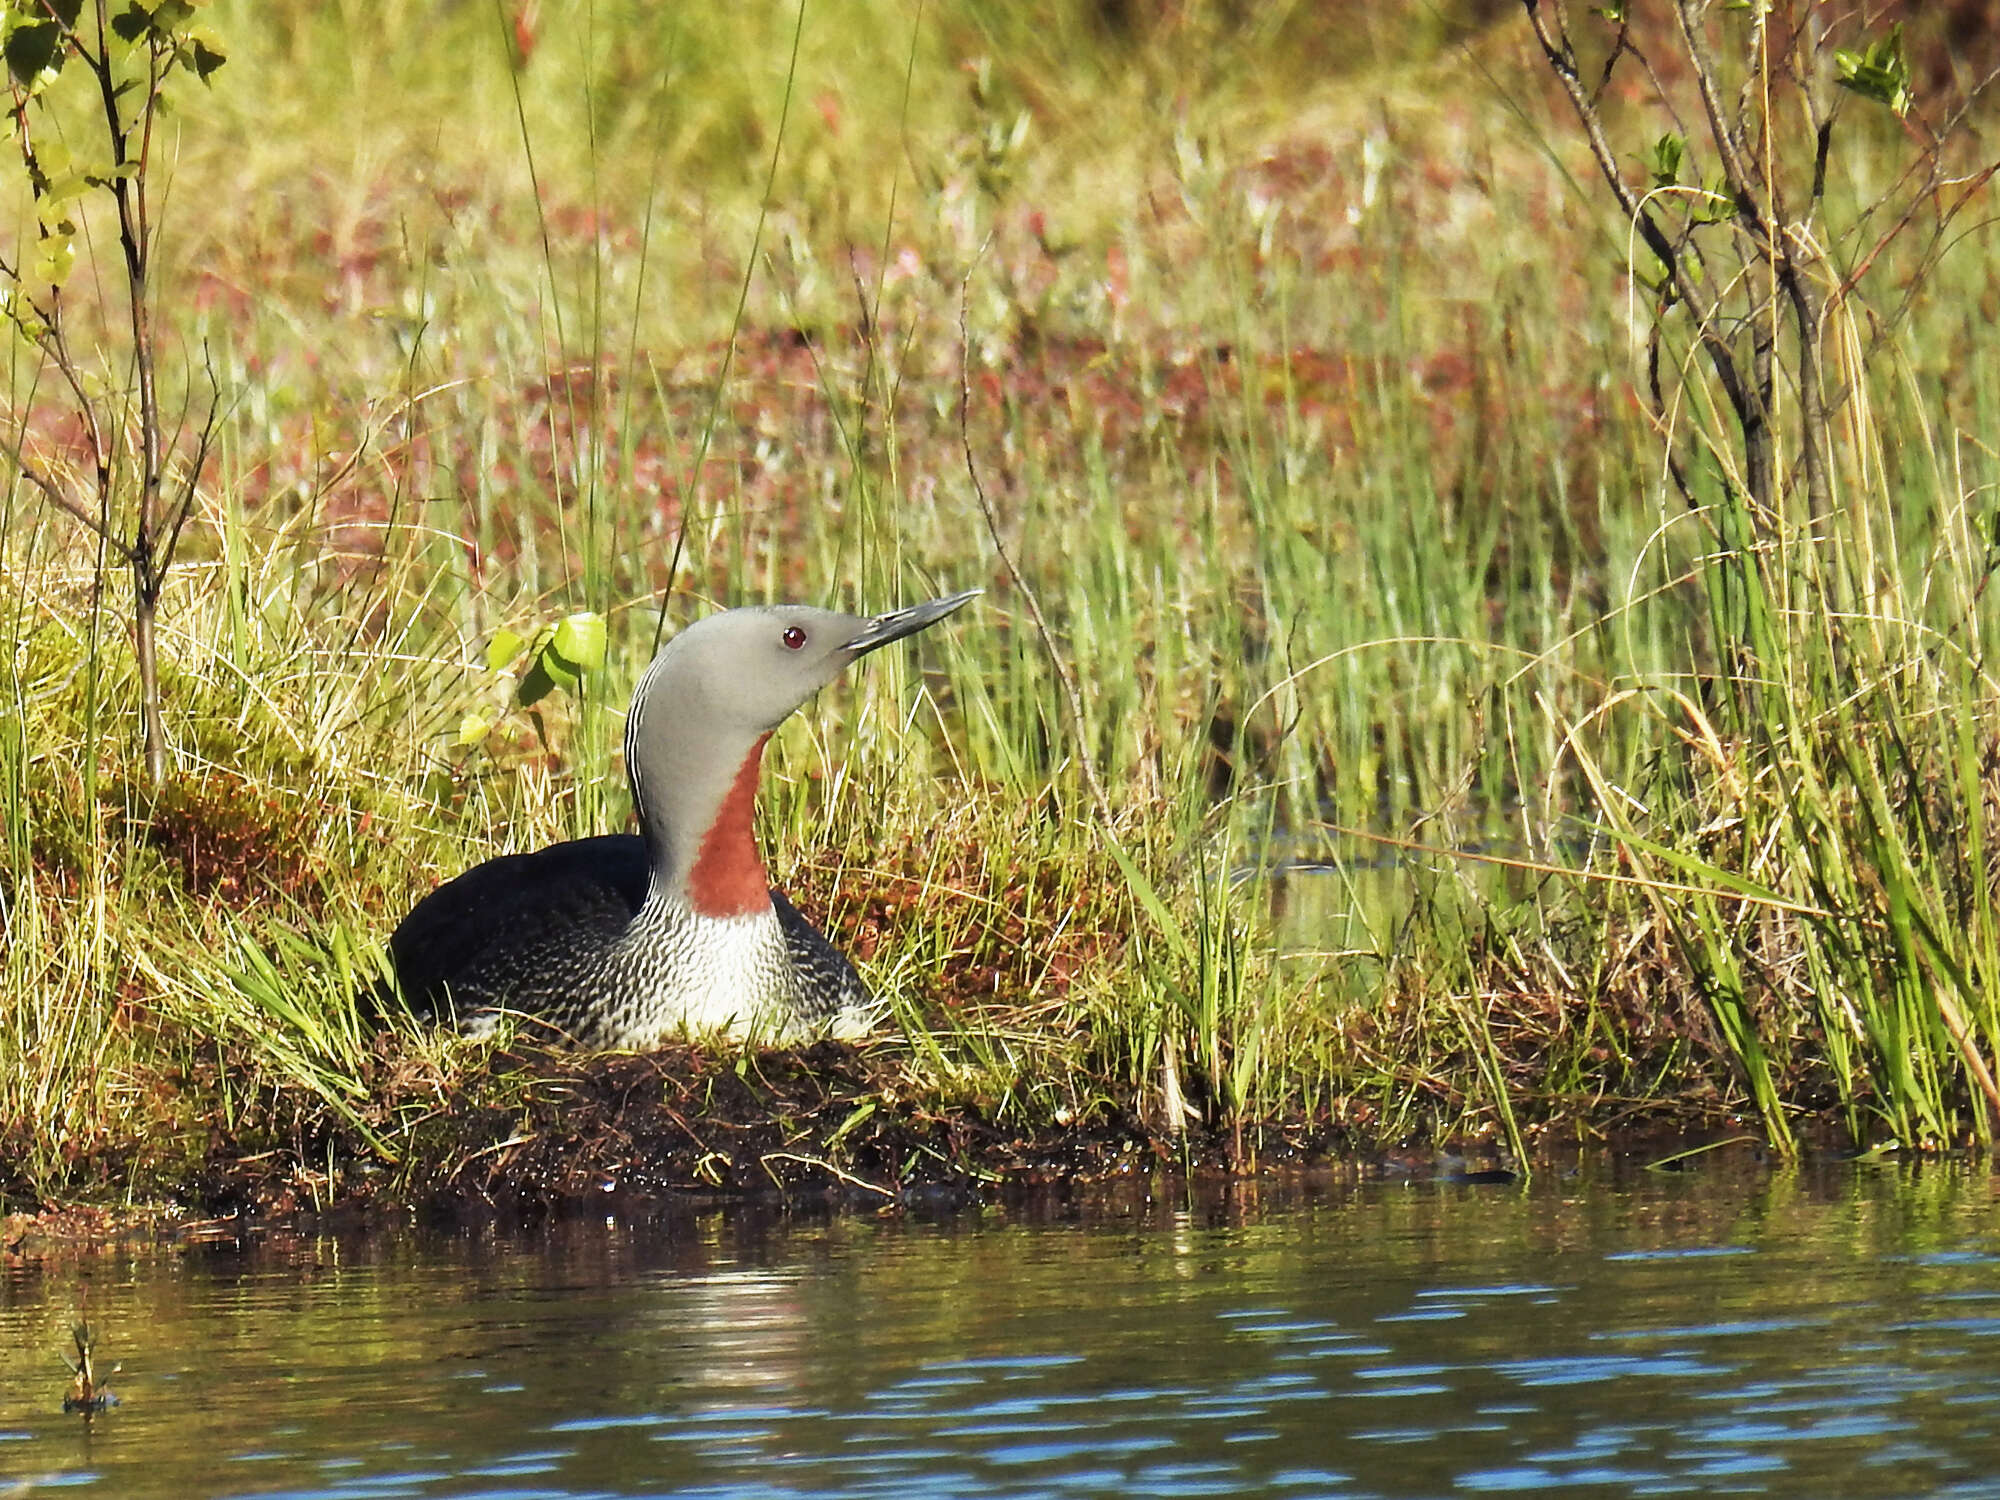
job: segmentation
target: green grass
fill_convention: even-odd
[[[1027,36],[1003,6],[924,13],[857,0],[809,6],[794,69],[790,14],[688,27],[609,0],[548,26],[517,73],[486,7],[215,7],[232,61],[178,116],[163,301],[174,362],[208,348],[228,410],[194,530],[161,609],[175,771],[158,807],[140,793],[120,575],[95,600],[88,538],[19,485],[0,501],[5,952],[0,961],[0,1122],[20,1192],[157,1190],[199,1152],[210,1121],[338,1118],[390,1161],[423,1151],[420,1107],[367,1108],[390,1054],[450,1092],[479,1087],[482,1047],[360,1028],[349,998],[397,918],[425,889],[485,855],[623,825],[622,708],[660,633],[713,606],[782,597],[866,609],[980,585],[986,600],[827,693],[773,743],[761,819],[774,873],[858,951],[895,1008],[913,1108],[967,1108],[1020,1127],[1133,1112],[1162,1126],[1169,1070],[1196,1118],[1248,1157],[1276,1122],[1305,1120],[1353,1140],[1603,1126],[1642,1112],[1753,1113],[1782,1145],[1803,1119],[1833,1119],[1859,1142],[1947,1145],[1991,1137],[1980,1074],[2000,1048],[1992,818],[1995,788],[1993,363],[1976,309],[1992,291],[1979,235],[1947,257],[1884,357],[1855,368],[1837,525],[1779,516],[1753,547],[1719,485],[1694,517],[1671,494],[1632,402],[1619,229],[1547,159],[1573,154],[1521,38],[1502,25],[1462,53],[1408,37],[1324,77],[1298,62],[1356,50],[1282,8],[1123,38],[1072,20]],[[519,711],[483,660],[491,634],[585,607],[608,616],[612,650],[580,694]],[[968,441],[1002,533],[1084,691],[1079,744],[1046,649],[991,543],[964,467]],[[48,380],[14,351],[9,426],[48,445]],[[1898,146],[1885,137],[1834,166],[1877,177]],[[1085,795],[1084,756],[1110,791],[1109,830]],[[483,745],[454,743],[473,710],[501,713]]]

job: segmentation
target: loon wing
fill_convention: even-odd
[[[394,930],[389,947],[399,987],[412,1012],[422,1017],[453,1020],[477,1009],[494,1006],[539,1011],[536,1001],[579,960],[600,953],[623,933],[645,900],[651,870],[642,838],[621,833],[566,842],[535,852],[497,857],[473,867],[424,897]]]
[[[802,1018],[812,1022],[836,1018],[840,1012],[870,1006],[874,998],[853,966],[781,892],[773,888],[769,894],[798,978]]]

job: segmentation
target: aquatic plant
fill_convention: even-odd
[[[1990,1061],[2000,1043],[1993,930],[1996,876],[1983,833],[1994,794],[1985,771],[1996,685],[1986,669],[1994,621],[1980,603],[1996,561],[1974,501],[1937,462],[1895,460],[1897,437],[1876,393],[1896,370],[1910,306],[1996,170],[1962,134],[1965,111],[1950,97],[1918,100],[1898,27],[1867,36],[1860,17],[1825,25],[1803,6],[1756,6],[1734,13],[1676,0],[1672,26],[1644,26],[1625,6],[1606,7],[1588,40],[1573,32],[1564,5],[1530,8],[1531,24],[1634,243],[1632,299],[1644,316],[1643,393],[1672,489],[1701,540],[1689,574],[1707,604],[1707,648],[1678,680],[1633,678],[1616,710],[1656,715],[1682,749],[1648,770],[1649,789],[1614,785],[1585,746],[1584,724],[1565,726],[1606,828],[1635,869],[1655,882],[1650,899],[1703,992],[1773,1142],[1790,1150],[1788,1109],[1772,1054],[1805,1018],[1852,1132],[1867,1137],[1870,1114],[1904,1143],[1989,1142],[2000,1104]],[[1665,123],[1633,182],[1602,107],[1608,90],[1634,85],[1623,134]],[[1885,151],[1882,176],[1840,183],[1836,166],[1862,150]],[[1886,150],[1873,119],[1842,88],[1912,127]],[[1907,242],[1910,251],[1879,305],[1877,270]],[[1773,989],[1795,998],[1774,1014],[1756,992]]]

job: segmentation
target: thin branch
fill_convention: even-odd
[[[123,562],[131,563],[130,547],[87,508],[67,495],[56,483],[27,460],[19,443],[0,449],[13,464],[18,474],[42,493],[46,499],[82,524],[118,553]]]
[[[1663,442],[1663,450],[1671,479],[1690,511],[1698,515],[1702,513],[1702,508],[1695,494],[1688,474],[1676,451],[1672,430],[1667,419],[1667,404],[1661,380],[1661,361],[1662,327],[1656,318],[1649,329],[1647,343],[1646,374],[1652,421]]]
[[[1989,71],[1966,91],[1955,110],[1947,116],[1935,133],[1940,143],[1954,135],[1969,115],[1980,98],[2000,77],[2000,65]]]
[[[1901,217],[1867,250],[1858,264],[1840,283],[1836,295],[1843,300],[1867,274],[1877,259],[1892,242],[1903,235],[1914,221],[1923,202],[1946,184],[1939,183],[1935,189],[1913,196]],[[1995,162],[1966,178],[1956,179],[1951,185],[1963,182],[1967,184],[1965,193],[1938,214],[1939,226],[1934,239],[1941,237],[1950,224],[2000,169],[2000,162]],[[1926,279],[1920,275],[1911,279],[1912,288],[1924,285]]]
[[[43,314],[48,331],[43,343],[74,398],[75,410],[82,420],[88,440],[98,495],[107,508],[111,487],[113,461],[96,405],[85,390],[81,372],[69,351],[59,292],[52,292],[50,305]]]
[[[1716,328],[1714,307],[1703,284],[1622,175],[1603,128],[1602,119],[1580,77],[1563,0],[1523,0],[1531,27],[1548,63],[1567,93],[1595,162],[1625,216],[1666,269],[1678,300],[1689,310],[1699,342],[1743,432],[1752,490],[1760,500],[1767,498],[1770,481],[1768,409],[1754,389],[1746,385],[1727,340]],[[1549,14],[1554,15],[1554,31],[1550,30]]]
[[[1630,16],[1622,9],[1617,16],[1617,29],[1607,53],[1596,84],[1590,91],[1590,101],[1593,107],[1599,106],[1611,82],[1615,67],[1620,58],[1628,53],[1636,57],[1640,55],[1630,40]]]
[[[1698,16],[1699,0],[1676,0],[1675,13],[1681,29],[1712,138],[1740,218],[1756,238],[1767,240],[1771,237],[1766,214],[1756,195],[1762,180],[1746,159],[1743,142],[1738,139],[1739,128],[1726,117],[1715,79],[1713,61],[1706,37],[1702,35]]]
[[[197,486],[211,451],[220,419],[219,391],[211,367],[209,374],[211,385],[211,397],[207,413],[195,444],[195,450],[170,521],[163,530],[163,542],[159,555],[159,568],[163,574],[171,566],[183,528],[191,513],[197,494]]]

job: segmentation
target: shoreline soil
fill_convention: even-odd
[[[996,1122],[980,1105],[914,1097],[895,1052],[825,1041],[803,1050],[720,1056],[682,1045],[650,1053],[581,1055],[522,1045],[495,1050],[486,1069],[464,1073],[449,1091],[410,1073],[384,1087],[375,1115],[386,1119],[421,1097],[429,1103],[400,1138],[400,1162],[369,1148],[362,1125],[299,1098],[278,1097],[269,1113],[210,1133],[176,1178],[132,1159],[96,1163],[97,1191],[45,1202],[10,1194],[0,1249],[15,1258],[123,1247],[236,1242],[262,1234],[369,1232],[425,1226],[521,1228],[593,1215],[637,1219],[735,1206],[919,1216],[1032,1199],[1077,1207],[1137,1189],[1149,1195],[1289,1184],[1394,1181],[1506,1186],[1592,1160],[1684,1171],[1719,1151],[1736,1161],[1775,1161],[1742,1113],[1664,1100],[1607,1128],[1574,1117],[1533,1126],[1527,1173],[1492,1138],[1371,1142],[1364,1131],[1323,1118],[1246,1123],[1240,1132],[1193,1123],[1175,1140],[1127,1108],[1106,1106],[1095,1121],[1016,1129]],[[1813,1160],[1854,1159],[1831,1120],[1800,1128]],[[139,1190],[114,1202],[119,1170]]]

